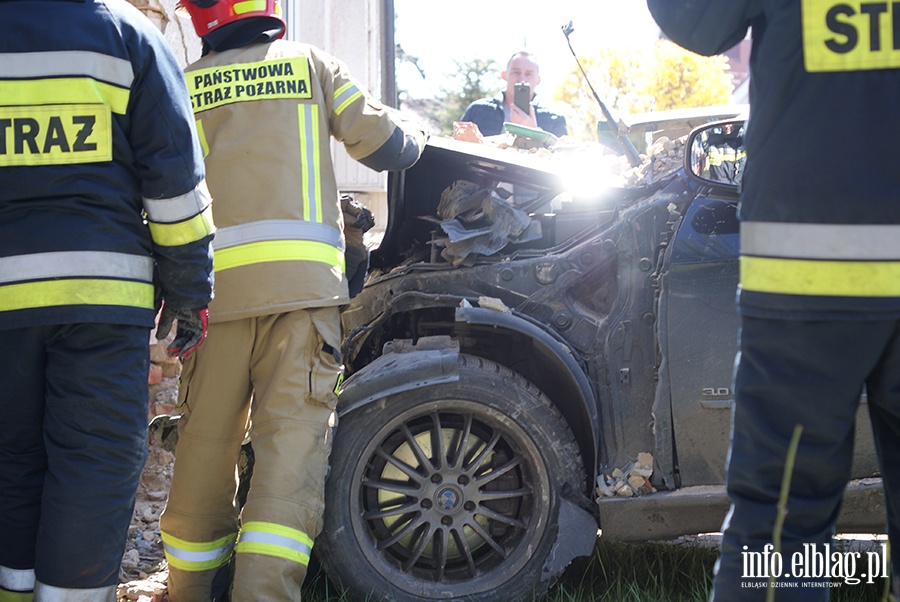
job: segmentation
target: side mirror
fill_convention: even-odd
[[[745,120],[732,120],[711,123],[695,129],[689,135],[685,149],[685,168],[688,173],[704,183],[726,188],[737,192],[743,172],[746,155],[743,143]]]

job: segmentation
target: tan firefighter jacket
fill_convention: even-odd
[[[352,78],[343,63],[313,46],[280,40],[207,55],[187,68],[186,76],[206,161],[208,187],[215,202],[217,233],[215,242],[216,297],[209,307],[211,323],[305,308],[348,303],[347,281],[344,272],[344,244],[341,213],[330,151],[330,137],[342,142],[353,159],[365,159],[388,141],[397,126],[385,109]]]

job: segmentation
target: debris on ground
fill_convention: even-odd
[[[610,475],[598,474],[596,491],[599,497],[634,497],[656,492],[649,479],[653,472],[653,457],[651,453],[642,452],[637,455],[637,460],[629,463],[623,468],[615,468]]]

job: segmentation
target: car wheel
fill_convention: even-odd
[[[583,463],[572,433],[549,399],[530,382],[505,367],[477,357],[460,355],[459,380],[388,395],[342,417],[336,433],[326,491],[325,527],[315,546],[329,576],[359,598],[401,601],[463,599],[473,601],[530,599],[547,588],[551,581],[541,572],[557,537],[560,491],[566,482],[580,489],[584,479]]]

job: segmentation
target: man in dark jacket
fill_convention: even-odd
[[[892,22],[887,5],[870,5],[858,14],[851,6],[822,1],[746,0],[647,0],[651,12],[666,35],[685,48],[706,55],[724,52],[752,31],[750,102],[752,109],[745,137],[746,157],[741,197],[740,351],[736,367],[734,416],[726,482],[733,506],[726,521],[712,598],[717,601],[765,600],[767,592],[765,574],[747,574],[749,561],[772,557],[780,491],[792,437],[799,432],[784,523],[780,530],[782,568],[775,599],[796,601],[827,600],[829,581],[821,566],[803,566],[804,559],[827,552],[851,469],[855,415],[865,390],[884,483],[888,533],[895,548],[900,539],[900,172],[890,164],[900,127],[890,119],[900,95],[900,56],[879,33]],[[892,561],[896,594],[898,557],[895,552]]]
[[[484,98],[471,103],[459,121],[475,123],[483,135],[489,136],[502,134],[504,121],[535,128],[539,128],[560,137],[567,135],[568,131],[565,117],[542,106],[535,101],[534,90],[540,82],[539,67],[533,55],[525,50],[514,54],[509,60],[505,70],[501,74],[502,79],[506,81],[506,89],[499,98]],[[521,82],[529,83],[531,93],[530,112],[525,112],[514,103],[515,85]]]
[[[0,205],[0,416],[0,600],[113,602],[138,482],[147,452],[149,337],[160,296],[164,304],[160,337],[177,317],[178,332],[169,352],[184,356],[203,340],[206,306],[211,301],[213,224],[203,162],[187,89],[177,62],[159,31],[136,9],[123,0],[5,0],[0,7]]]

